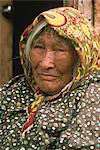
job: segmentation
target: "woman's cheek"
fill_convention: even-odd
[[[40,57],[36,54],[31,52],[30,55],[30,59],[33,67],[39,66],[38,65],[40,61]]]
[[[73,65],[73,63],[72,56],[67,54],[64,54],[56,58],[55,62],[56,66],[57,69],[62,73],[68,70],[72,70],[71,69]]]

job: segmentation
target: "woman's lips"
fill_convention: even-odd
[[[41,79],[50,81],[54,80],[58,78],[58,76],[47,74],[39,74],[39,75]]]

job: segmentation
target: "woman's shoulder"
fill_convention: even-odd
[[[100,99],[100,95],[99,91],[100,87],[100,72],[98,71],[92,73],[87,77],[86,77],[84,86],[87,87],[86,90],[85,96],[84,99],[90,101],[90,103],[97,103]]]
[[[71,126],[68,128],[70,129],[63,132],[62,137],[65,133],[66,135],[66,136],[69,140],[68,142],[74,147],[80,147],[80,150],[82,146],[83,150],[86,146],[86,149],[90,149],[90,147],[93,147],[93,149],[97,148],[98,144],[98,140],[99,140],[98,136],[99,128],[99,113],[100,95],[100,76],[99,72],[95,72],[85,78],[84,79],[82,83],[81,83],[79,87],[77,87],[73,93],[75,93],[75,103],[76,109],[73,109],[73,117]]]
[[[34,94],[24,75],[20,75],[18,76],[17,76],[12,79],[6,84],[4,84],[4,85],[0,90],[0,99],[1,103],[9,103],[7,102],[12,103],[12,102],[14,103],[20,101],[22,104],[22,102],[25,103],[30,99],[32,98],[33,100]]]
[[[83,111],[81,110],[88,108],[86,107],[91,107],[92,104],[93,108],[96,104],[98,107],[98,105],[100,101],[100,90],[99,92],[100,88],[100,72],[98,71],[94,71],[96,72],[93,72],[82,80],[80,82],[75,89],[72,90],[71,95],[73,94],[75,96],[73,97],[80,108],[80,111]]]
[[[4,84],[2,88],[0,88],[0,92],[5,93],[10,92],[8,91],[12,91],[12,92],[16,90],[24,90],[22,89],[32,90],[31,87],[26,79],[27,78],[23,75],[20,75],[16,76],[10,80],[9,79],[8,83]]]
[[[8,81],[8,82],[4,84],[2,88],[0,88],[0,91],[4,91],[8,90],[12,87],[16,85],[17,86],[23,86],[21,84],[25,82],[26,82],[25,76],[23,75],[19,75],[17,76],[16,76]]]

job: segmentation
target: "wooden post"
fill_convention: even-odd
[[[78,5],[78,10],[84,14],[88,19],[91,23],[92,25],[93,23],[93,5],[92,0],[79,0]]]
[[[77,9],[78,7],[78,0],[63,0],[63,6],[72,7]]]
[[[0,3],[0,87],[2,87],[5,82],[6,84],[11,77],[12,79],[12,40],[13,36],[12,31],[12,23],[2,15],[2,10],[3,6],[11,4],[11,0],[1,0]]]
[[[100,0],[95,0],[94,7],[94,26],[96,29],[98,35],[100,35]]]

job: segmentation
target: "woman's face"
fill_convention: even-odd
[[[50,95],[52,95],[56,94],[68,83],[72,80],[72,76],[73,66],[75,62],[75,58],[76,54],[71,45],[70,47],[69,44],[65,42],[63,38],[57,35],[56,33],[52,35],[50,32],[46,32],[46,31],[40,35],[33,41],[31,50],[30,51],[30,60],[32,65],[33,75],[35,81],[39,88],[44,92]]]

